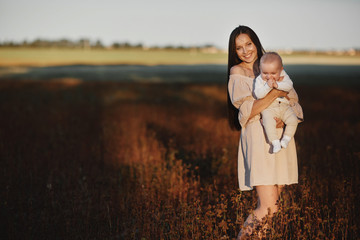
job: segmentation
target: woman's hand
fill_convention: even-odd
[[[284,126],[284,122],[280,119],[276,117],[274,117],[274,118],[276,122],[276,128],[283,128]]]
[[[279,90],[278,89],[279,93],[279,97],[284,97],[288,99],[289,101],[290,99],[288,95],[288,92],[283,91]]]

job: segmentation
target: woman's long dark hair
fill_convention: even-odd
[[[231,34],[229,40],[228,56],[227,83],[229,82],[230,72],[231,67],[239,64],[243,61],[237,56],[236,49],[235,39],[241,34],[247,34],[252,41],[255,45],[257,49],[257,53],[258,57],[254,63],[253,70],[255,76],[259,74],[259,61],[262,56],[265,52],[256,33],[250,28],[246,26],[241,25],[234,29]],[[230,128],[238,131],[242,129],[239,123],[238,116],[238,109],[234,107],[232,103],[228,92],[227,96],[228,98],[228,117]]]

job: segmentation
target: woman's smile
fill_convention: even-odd
[[[243,58],[246,59],[250,59],[252,55],[252,53],[250,53],[246,55],[243,55]]]

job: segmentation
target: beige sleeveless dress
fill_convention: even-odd
[[[260,121],[260,113],[251,119],[249,117],[255,99],[253,95],[253,87],[254,79],[249,77],[238,74],[231,74],[229,80],[228,87],[230,98],[233,104],[239,111],[239,121],[242,128],[240,138],[238,156],[238,177],[240,190],[244,191],[248,190],[252,190],[254,186],[263,185],[286,185],[298,183],[298,170],[296,149],[294,137],[290,142],[287,148],[275,154],[271,153],[271,146],[267,141],[265,133]],[[298,102],[298,97],[296,92],[293,90],[289,92],[290,104],[301,122],[303,118],[302,109]],[[277,129],[279,138],[282,136],[283,129]]]

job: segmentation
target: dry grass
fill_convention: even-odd
[[[237,151],[239,134],[229,130],[226,118],[226,85],[194,84],[135,84],[80,82],[73,79],[59,79],[52,81],[0,81],[0,117],[1,195],[1,211],[3,219],[7,219],[2,231],[7,239],[234,239],[245,218],[256,205],[256,192],[239,192],[237,185]],[[299,185],[288,186],[281,199],[280,210],[272,222],[271,229],[267,234],[269,239],[355,239],[360,237],[359,206],[356,199],[359,199],[360,141],[360,89],[297,87],[307,120],[299,126],[296,135],[300,174]]]

